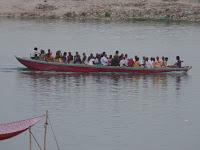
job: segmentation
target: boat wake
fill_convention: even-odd
[[[21,67],[0,67],[0,72],[10,72],[23,71],[31,71],[27,68]]]

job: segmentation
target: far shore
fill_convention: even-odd
[[[58,19],[77,20],[97,20],[120,21],[156,21],[177,21],[196,22],[200,22],[200,0],[100,0],[102,1],[96,0],[34,0],[30,1],[26,0],[7,0],[5,1],[0,1],[0,17],[17,18],[27,19],[30,18]]]

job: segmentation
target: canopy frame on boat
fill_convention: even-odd
[[[33,137],[40,150],[42,150],[41,146],[39,144],[31,131],[31,127],[32,127],[37,123],[46,117],[45,124],[44,143],[44,150],[46,150],[46,140],[48,120],[48,111],[46,111],[46,115],[39,116],[37,117],[31,118],[24,120],[8,123],[4,123],[0,124],[0,140],[6,140],[14,137],[28,130],[29,130],[29,150],[32,150],[32,137]]]
[[[0,124],[0,140],[5,140],[16,136],[24,132],[33,126],[41,120],[42,120],[42,118],[46,115],[42,115],[42,116],[32,118],[24,120],[14,122],[10,123],[6,123]]]

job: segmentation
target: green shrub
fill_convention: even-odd
[[[107,18],[111,17],[111,13],[109,12],[105,12],[105,17]]]
[[[81,15],[81,16],[85,17],[86,16],[86,12],[82,12]]]
[[[72,17],[72,12],[68,12],[64,14],[64,16],[69,18]]]

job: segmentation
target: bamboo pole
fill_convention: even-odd
[[[45,128],[44,135],[44,150],[46,150],[46,142],[47,132],[48,118],[48,111],[46,111],[46,118],[44,128]]]
[[[29,129],[29,150],[32,150],[32,139],[31,130],[31,126]]]

